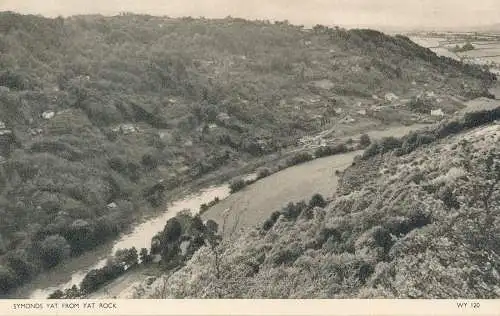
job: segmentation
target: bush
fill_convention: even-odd
[[[281,213],[283,214],[286,219],[291,220],[295,220],[307,207],[306,203],[303,201],[296,203],[291,202],[284,208],[283,209]]]
[[[360,138],[360,145],[362,148],[366,148],[367,147],[371,144],[371,140],[369,136],[366,134],[362,134]]]
[[[70,253],[70,246],[65,238],[59,235],[56,235],[47,237],[41,244],[40,247],[40,253],[41,259],[45,267],[50,268],[58,264],[65,259],[69,257]]]
[[[269,176],[270,174],[271,176],[271,171],[267,168],[262,168],[264,169],[260,169],[257,173],[257,179],[261,179]]]
[[[320,207],[322,208],[326,206],[327,204],[324,198],[321,194],[314,194],[309,203],[309,208]]]
[[[100,269],[93,269],[86,275],[81,283],[80,288],[81,293],[89,294],[93,292],[108,282],[115,279],[119,276],[123,274],[125,271],[124,267],[120,264],[110,262],[104,267]]]
[[[142,248],[139,253],[140,261],[143,264],[147,264],[151,262],[152,261],[152,257],[149,253],[148,255],[148,249],[146,248]]]
[[[13,271],[7,267],[3,266],[0,265],[0,293],[4,294],[8,292],[10,290],[17,285]]]
[[[278,219],[282,212],[276,211],[271,214],[271,216],[264,222],[263,226],[263,230],[266,231],[270,230],[274,225]]]
[[[340,145],[331,146],[327,146],[319,147],[315,152],[315,157],[318,158],[334,155],[344,153],[349,151],[349,150],[346,144],[338,144]]]
[[[116,263],[126,265],[130,267],[138,264],[138,255],[137,251],[135,247],[133,247],[129,249],[118,249],[115,254],[115,259]]]
[[[247,186],[247,182],[245,180],[241,179],[238,179],[230,183],[230,193],[234,193],[239,191],[243,189],[243,188]]]
[[[306,152],[301,152],[303,153],[298,153],[290,159],[288,160],[287,164],[288,166],[292,166],[307,162],[313,160],[314,158],[310,153]]]
[[[221,201],[220,200],[218,197],[215,197],[214,200],[211,201],[207,204],[208,203],[204,203],[200,205],[200,209],[199,213],[202,214],[208,210],[210,208],[214,206]]]

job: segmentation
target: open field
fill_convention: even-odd
[[[247,229],[260,224],[268,218],[272,212],[279,210],[289,202],[298,202],[302,200],[308,201],[314,194],[318,193],[329,199],[337,189],[338,178],[334,171],[342,171],[350,165],[355,156],[362,153],[361,150],[348,153],[322,158],[283,170],[259,181],[231,195],[210,209],[201,216],[205,219],[213,219],[222,226],[226,212],[228,211],[224,233],[225,237],[235,237],[240,229]],[[417,130],[426,126],[422,123],[410,126],[399,126],[383,130],[376,130],[367,132],[371,139],[379,139],[390,136],[401,136],[413,130]]]
[[[468,59],[473,63],[485,64],[500,63],[500,36],[489,34],[455,33],[431,34],[422,33],[417,35],[415,34],[409,37],[411,40],[422,46],[429,48],[439,55],[457,59]],[[474,49],[461,52],[454,52],[456,46],[462,47],[468,43],[473,45]]]

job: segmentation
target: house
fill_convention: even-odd
[[[109,209],[113,209],[117,208],[117,204],[114,202],[112,202],[107,205],[107,206]]]
[[[55,112],[53,111],[46,111],[42,113],[42,117],[45,119],[50,119],[54,117],[55,116]]]
[[[426,90],[425,95],[427,98],[431,98],[435,97],[435,93],[432,91],[427,91]]]
[[[436,110],[431,110],[431,116],[439,117],[443,117],[445,115],[443,111],[441,110],[443,109],[438,109]]]
[[[230,117],[227,113],[223,112],[222,112],[217,115],[217,120],[222,122],[226,121],[230,119]]]
[[[398,100],[399,98],[398,96],[391,92],[387,93],[386,93],[384,97],[386,101],[391,102]]]
[[[351,123],[355,122],[355,119],[354,119],[350,116],[349,115],[345,117],[341,120],[341,123]]]
[[[341,108],[335,108],[334,110],[337,115],[342,114],[343,113],[343,109]]]

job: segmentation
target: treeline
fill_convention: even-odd
[[[168,220],[163,230],[153,237],[151,244],[151,249],[142,248],[139,253],[135,247],[128,249],[119,249],[107,262],[104,267],[92,270],[87,273],[79,286],[75,285],[68,289],[56,291],[49,296],[50,299],[60,299],[81,298],[92,293],[124,274],[128,271],[142,265],[148,265],[152,263],[157,255],[159,258],[158,264],[162,270],[172,270],[179,269],[201,246],[215,242],[221,237],[218,234],[218,224],[211,220],[204,223],[198,215],[193,216],[188,209],[179,213],[174,217]]]
[[[438,126],[431,130],[425,130],[412,132],[400,138],[390,137],[386,137],[379,141],[375,141],[365,150],[360,159],[367,160],[373,156],[393,151],[395,155],[405,155],[424,145],[430,144],[442,138],[493,122],[500,119],[500,107],[490,110],[484,110],[465,113],[461,119],[449,121]]]
[[[49,295],[48,299],[66,299],[81,298],[97,290],[106,284],[122,275],[127,271],[136,267],[140,264],[148,264],[152,262],[152,257],[146,248],[142,248],[138,255],[137,248],[133,247],[129,249],[121,249],[117,250],[113,257],[107,261],[104,267],[96,269],[93,269],[86,274],[79,287],[75,285],[70,288],[63,290],[58,290]]]
[[[295,220],[301,215],[307,218],[312,218],[313,214],[313,209],[316,207],[324,208],[327,204],[326,200],[324,198],[321,194],[314,194],[308,203],[302,201],[295,203],[291,202],[281,210],[273,212],[267,220],[263,223],[262,228],[263,232],[270,230],[276,223],[280,216],[284,216],[288,220]]]

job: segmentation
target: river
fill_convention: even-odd
[[[359,151],[319,159],[283,170],[257,182],[246,190],[237,193],[226,199],[230,194],[229,184],[225,184],[209,187],[170,203],[164,213],[135,226],[131,232],[123,235],[114,242],[87,253],[78,258],[74,258],[44,274],[37,277],[14,293],[11,298],[20,298],[43,299],[58,289],[63,290],[80,284],[84,277],[90,270],[103,267],[106,263],[107,259],[119,249],[135,247],[139,250],[143,247],[149,249],[152,237],[162,230],[168,220],[184,209],[189,209],[193,212],[198,212],[201,204],[210,202],[217,197],[222,201],[202,217],[220,220],[222,209],[231,208],[232,212],[228,224],[238,226],[253,226],[269,216],[269,212],[279,209],[285,203],[293,200],[308,199],[313,193],[320,193],[328,197],[334,191],[338,180],[334,171],[346,168]],[[367,132],[373,140],[386,136],[401,136],[412,130],[419,129],[425,126],[417,124],[412,126],[402,126],[392,127],[384,130]],[[253,179],[257,175],[251,174],[243,177],[247,179]],[[239,217],[244,210],[246,215]],[[235,208],[241,211],[236,213]]]
[[[149,249],[152,237],[163,229],[168,219],[172,218],[179,212],[185,209],[189,209],[193,212],[198,212],[201,204],[210,202],[217,197],[222,200],[228,196],[230,192],[228,184],[224,184],[219,186],[212,186],[173,202],[168,205],[166,211],[159,216],[148,220],[136,226],[130,233],[122,235],[120,238],[110,245],[103,246],[95,251],[85,254],[81,257],[72,259],[67,263],[52,269],[49,273],[36,277],[30,284],[23,287],[14,294],[16,298],[45,299],[49,295],[58,289],[63,290],[79,284],[90,270],[103,267],[106,263],[108,257],[112,255],[119,249],[135,247],[139,250],[143,248]],[[254,177],[249,175],[248,178]]]

